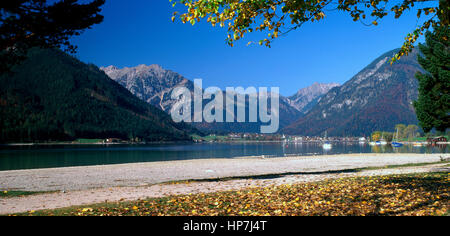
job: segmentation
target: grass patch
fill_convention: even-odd
[[[4,198],[19,197],[33,195],[48,193],[50,192],[37,192],[19,191],[1,191],[0,194],[0,198]]]
[[[43,216],[57,215],[62,216],[270,216],[331,216],[404,215],[420,216],[425,215],[445,215],[449,213],[450,187],[450,173],[427,173],[423,174],[398,175],[335,179],[319,182],[290,185],[274,186],[262,188],[252,188],[241,191],[232,191],[207,194],[199,194],[150,199],[138,201],[97,204],[88,206],[25,213],[20,215]]]
[[[100,143],[104,140],[100,139],[78,139],[74,142],[82,144],[93,144]]]
[[[396,141],[405,142],[426,142],[428,139],[428,137],[415,137],[417,138],[412,138],[408,139],[408,138],[399,139]],[[450,140],[450,136],[446,135],[448,136],[441,136],[444,137],[448,140]],[[442,137],[440,136],[434,136],[437,137]]]
[[[216,141],[221,142],[226,141],[228,140],[228,136],[221,136],[211,135],[203,137],[202,137],[198,135],[191,135],[191,137],[195,140],[200,140],[206,142],[212,142]]]

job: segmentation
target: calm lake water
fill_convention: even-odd
[[[115,164],[195,159],[218,158],[230,158],[254,156],[279,157],[295,155],[302,155],[309,156],[314,155],[337,154],[364,153],[450,153],[450,145],[436,147],[426,146],[422,147],[404,146],[400,148],[393,148],[390,146],[377,146],[361,145],[358,143],[335,143],[332,150],[324,151],[320,143],[283,143],[228,143],[176,144],[132,145],[111,145],[107,146],[85,145],[76,146],[72,145],[38,146],[13,147],[7,146],[0,146],[0,171],[43,168],[82,166]]]

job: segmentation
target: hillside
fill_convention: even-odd
[[[360,72],[341,87],[335,87],[322,97],[316,106],[303,117],[293,124],[283,129],[282,132],[289,134],[316,136],[322,136],[326,132],[331,136],[361,136],[368,135],[372,132],[378,130],[393,130],[396,124],[402,123],[407,124],[416,124],[418,123],[412,103],[418,96],[418,83],[415,77],[416,72],[421,71],[421,67],[417,62],[417,50],[413,51],[409,56],[403,58],[398,62],[391,66],[387,61],[399,50],[394,50],[384,54]]]
[[[25,142],[57,140],[73,140],[77,138],[118,138],[126,140],[142,140],[149,141],[172,140],[184,140],[189,139],[187,126],[173,123],[170,117],[162,111],[143,102],[117,83],[113,81],[94,65],[88,65],[58,50],[45,50],[35,49],[30,52],[28,59],[20,65],[15,67],[12,74],[0,76],[0,115],[1,119],[0,126],[1,133],[0,142]]]

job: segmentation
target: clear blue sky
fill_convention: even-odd
[[[205,86],[217,86],[221,88],[241,86],[245,87],[278,86],[282,95],[288,96],[315,82],[327,83],[332,82],[344,83],[371,62],[385,52],[400,47],[406,35],[415,29],[417,21],[415,13],[410,13],[397,20],[390,16],[380,21],[379,26],[367,27],[358,22],[353,22],[348,14],[336,12],[327,14],[326,19],[320,23],[308,23],[298,30],[276,40],[271,48],[255,45],[247,46],[247,41],[259,39],[253,35],[247,37],[232,48],[225,44],[226,32],[225,28],[213,27],[205,22],[193,26],[179,22],[172,24],[171,17],[174,10],[168,0],[107,0],[102,13],[106,17],[103,23],[73,39],[73,43],[79,47],[77,57],[83,61],[101,66],[114,65],[118,67],[135,66],[142,64],[159,64],[165,68],[179,73],[189,79],[202,78]]]

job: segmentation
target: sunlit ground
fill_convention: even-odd
[[[423,216],[436,215],[440,216],[449,214],[450,173],[429,173],[423,174],[338,179],[315,183],[275,186],[263,188],[253,188],[242,191],[234,191],[209,194],[201,194],[152,199],[130,202],[109,203],[80,207],[24,213],[23,215],[64,215],[87,216],[214,216],[330,216],[354,215],[358,216],[381,215],[404,215]]]

